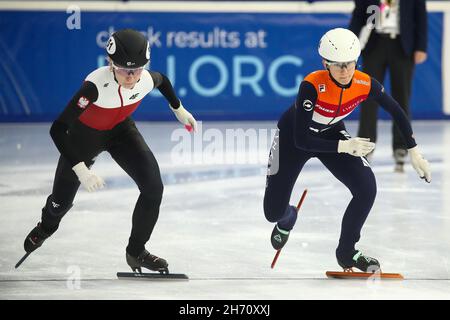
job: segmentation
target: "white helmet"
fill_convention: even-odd
[[[343,62],[356,61],[360,55],[361,51],[360,42],[357,36],[351,31],[347,29],[341,28],[336,28],[331,30],[324,34],[320,41],[318,51],[321,57],[327,60],[335,62]]]

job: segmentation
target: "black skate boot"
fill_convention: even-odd
[[[287,242],[291,230],[295,224],[297,219],[297,208],[289,205],[286,209],[283,219],[276,224],[272,232],[271,237],[271,243],[274,249],[278,250],[282,249]],[[278,226],[281,225],[282,227]]]
[[[65,214],[72,208],[73,204],[65,206],[55,202],[51,194],[47,199],[46,204],[42,210],[41,220],[38,224],[28,235],[25,240],[24,244],[24,248],[27,253],[31,253],[42,245],[44,241],[54,233],[58,229],[60,221]]]
[[[345,263],[338,258],[338,263],[344,270],[348,270],[354,267],[362,271],[363,272],[369,272],[374,273],[380,270],[380,263],[375,259],[371,257],[365,256],[363,255],[361,251],[359,251],[355,250],[351,263]]]
[[[287,242],[289,237],[290,231],[287,231],[279,228],[277,223],[272,231],[271,238],[271,243],[274,249],[278,250],[282,249]]]
[[[32,252],[41,246],[46,239],[51,236],[52,233],[49,233],[44,230],[41,225],[40,221],[35,228],[28,234],[24,242],[24,248],[27,253],[31,253]]]
[[[151,254],[145,249],[138,257],[134,257],[127,253],[126,258],[128,264],[134,272],[139,271],[137,272],[142,273],[141,267],[143,267],[153,271],[157,271],[163,274],[167,274],[169,273],[167,261],[163,259]]]

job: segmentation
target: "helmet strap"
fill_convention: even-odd
[[[119,84],[118,80],[117,80],[114,68],[112,70],[114,79],[117,84]]]
[[[332,75],[328,67],[326,67],[327,70],[332,81],[339,87],[345,89],[349,88],[352,84],[353,76],[352,78],[348,84],[344,85],[338,82]]]

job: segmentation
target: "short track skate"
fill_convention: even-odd
[[[168,265],[167,261],[161,258],[151,254],[145,250],[138,256],[134,257],[127,253],[126,258],[128,264],[133,271],[134,272],[118,272],[116,276],[120,279],[134,279],[157,280],[189,280],[188,276],[184,274],[173,274],[169,273]],[[142,268],[152,271],[152,272],[143,273]]]
[[[402,274],[396,273],[384,273],[380,271],[376,272],[355,272],[351,267],[342,271],[327,271],[325,275],[329,278],[338,279],[372,279],[395,280],[403,280],[404,278]]]
[[[272,261],[271,266],[272,270],[274,268],[277,261],[281,252],[281,249],[277,250],[275,255]],[[307,189],[305,189],[298,204],[296,208],[298,214],[298,212],[305,198],[307,193]]]

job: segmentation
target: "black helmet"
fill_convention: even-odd
[[[107,43],[106,48],[108,55],[114,63],[115,65],[127,68],[137,68],[142,67],[147,64],[150,58],[150,50],[148,41],[145,36],[136,30],[128,29],[124,29],[116,32],[111,35]]]

